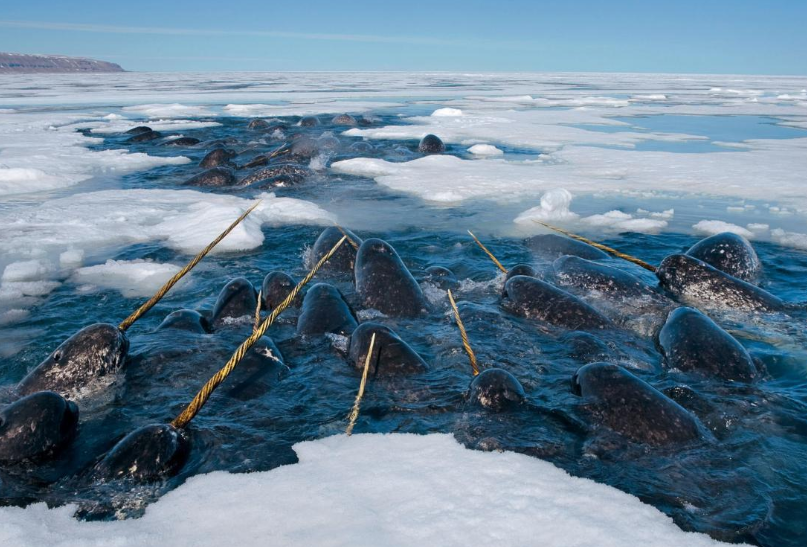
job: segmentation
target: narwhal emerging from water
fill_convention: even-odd
[[[100,378],[114,374],[123,368],[129,347],[129,343],[126,332],[129,327],[152,308],[167,292],[258,206],[260,201],[246,211],[174,276],[150,299],[129,316],[119,325],[104,323],[96,323],[83,328],[64,342],[42,362],[25,376],[17,386],[17,392],[22,396],[45,390],[52,391],[69,398],[75,396],[76,392],[91,385]]]
[[[745,311],[772,312],[801,308],[803,305],[788,303],[759,287],[732,275],[690,254],[672,254],[663,259],[657,267],[644,261],[551,225],[538,221],[534,222],[574,239],[591,245],[612,255],[635,264],[654,273],[659,280],[660,286],[685,303],[707,308],[727,308]],[[746,263],[754,262],[756,255],[752,257],[744,255],[742,246],[735,246],[734,260]],[[749,244],[748,249],[753,252]]]

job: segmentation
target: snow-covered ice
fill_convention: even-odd
[[[702,534],[683,532],[662,512],[615,488],[572,476],[547,462],[516,453],[482,452],[465,449],[449,435],[373,434],[348,437],[340,435],[294,445],[300,462],[266,472],[246,474],[214,473],[193,477],[149,507],[141,519],[109,522],[79,522],[72,518],[74,506],[49,509],[42,503],[25,508],[0,508],[0,543],[5,547],[63,547],[83,545],[124,547],[138,545],[206,546],[237,545],[247,547],[268,545],[283,546],[463,546],[495,544],[503,547],[523,545],[597,547],[653,546],[700,547],[724,545]]]
[[[166,282],[182,268],[172,264],[163,264],[140,259],[130,261],[107,260],[104,264],[80,268],[73,274],[72,281],[76,283],[96,287],[110,288],[120,291],[125,297],[148,297],[152,295]],[[187,280],[183,279],[180,284]]]

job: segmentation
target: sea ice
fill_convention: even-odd
[[[364,434],[349,436],[339,435],[294,445],[300,462],[269,471],[245,474],[212,473],[194,477],[147,508],[143,518],[108,522],[79,522],[72,517],[74,506],[49,509],[43,502],[24,508],[0,507],[0,544],[9,547],[86,545],[123,547],[139,545],[206,546],[237,545],[244,547],[269,545],[296,546],[405,546],[422,545],[466,547],[476,545],[567,547],[623,547],[627,545],[693,547],[725,545],[703,534],[683,532],[668,516],[630,495],[591,480],[573,477],[548,462],[516,453],[482,452],[465,449],[449,435]]]

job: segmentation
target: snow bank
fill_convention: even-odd
[[[112,522],[78,522],[71,517],[74,507],[48,509],[43,502],[25,509],[0,507],[0,544],[10,547],[38,546],[63,547],[82,545],[127,547],[137,545],[206,546],[236,545],[243,547],[270,545],[285,546],[434,546],[515,545],[621,547],[628,545],[694,547],[724,545],[704,535],[684,532],[660,511],[619,490],[585,479],[572,477],[548,462],[512,453],[467,451],[449,435],[374,435],[341,435],[294,445],[300,462],[262,473],[242,474],[213,473],[192,478],[148,508],[142,519]]]
[[[81,268],[72,275],[72,282],[89,286],[82,288],[85,290],[96,287],[111,288],[119,291],[126,297],[149,297],[153,294],[172,277],[181,270],[179,266],[138,259],[131,261],[125,261],[107,260],[105,264]],[[185,283],[184,278],[179,285]]]
[[[535,221],[569,221],[578,219],[578,215],[570,211],[569,208],[573,197],[571,193],[564,189],[555,189],[547,192],[542,196],[540,205],[525,211],[515,218],[514,222],[518,224],[531,224]]]
[[[325,114],[338,114],[348,112],[354,113],[383,108],[390,108],[403,106],[399,103],[368,101],[341,101],[325,100],[320,102],[273,104],[228,104],[222,108],[225,115],[244,117],[252,117],[259,116],[263,117],[276,116],[301,116]]]
[[[52,113],[21,113],[5,115],[0,126],[0,196],[47,191],[71,186],[96,176],[113,174],[117,176],[130,172],[148,169],[163,165],[181,165],[191,162],[187,157],[156,157],[141,153],[130,153],[125,150],[90,151],[86,146],[100,142],[76,132],[73,125],[78,116]]]
[[[807,234],[795,232],[789,232],[779,228],[778,228],[771,231],[771,235],[775,241],[781,245],[792,247],[804,250],[807,250]]]
[[[434,111],[430,116],[437,117],[451,117],[462,116],[463,114],[462,110],[454,108],[442,108]]]
[[[73,126],[77,128],[89,128],[92,134],[112,134],[123,133],[135,127],[147,124],[147,126],[156,131],[166,132],[213,127],[222,125],[219,122],[188,120],[154,119],[145,121],[141,120],[116,119],[112,119],[108,122],[101,122],[79,123]]]
[[[696,233],[707,235],[713,235],[724,232],[730,232],[750,239],[754,237],[754,233],[750,230],[734,224],[718,220],[701,220],[692,227]]]
[[[254,202],[234,196],[182,190],[136,189],[91,192],[48,201],[38,205],[16,208],[0,213],[0,268],[4,268],[0,283],[0,310],[31,307],[35,302],[28,297],[42,296],[52,291],[85,262],[107,258],[114,249],[133,244],[159,240],[165,246],[187,254],[194,254],[203,248]],[[290,198],[280,198],[266,192],[260,196],[262,203],[211,252],[218,253],[251,249],[260,246],[264,238],[261,225],[308,224],[332,225],[336,217],[311,202]],[[175,266],[111,261],[79,270],[74,281],[121,290],[125,296],[144,296],[170,276]]]
[[[492,145],[486,144],[476,144],[467,149],[472,154],[479,156],[498,156],[503,155],[503,151],[496,147]]]
[[[602,229],[607,229],[620,232],[657,233],[668,225],[667,221],[663,220],[648,218],[636,218],[632,215],[618,210],[613,210],[606,213],[594,215],[582,219],[582,222],[590,226]]]
[[[190,106],[177,103],[171,104],[145,104],[125,107],[121,109],[125,112],[137,114],[145,117],[152,118],[174,117],[175,118],[205,116],[213,115],[208,108],[201,106]]]

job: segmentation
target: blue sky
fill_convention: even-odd
[[[340,1],[303,0],[263,1],[226,0],[35,1],[7,3],[0,11],[0,51],[88,56],[115,62],[130,70],[174,71],[179,70],[448,70],[481,71],[598,71],[807,74],[807,1],[803,0],[596,1],[454,0]]]

